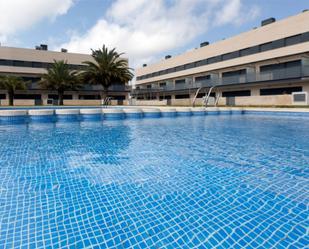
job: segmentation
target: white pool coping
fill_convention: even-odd
[[[163,112],[176,112],[176,108],[160,108],[160,111]]]
[[[56,109],[55,112],[56,115],[76,115],[80,114],[80,109]]]
[[[88,108],[90,109],[80,109],[80,113],[81,115],[94,114],[102,114],[102,110],[101,109],[97,109],[91,108],[93,109]]]
[[[54,115],[54,110],[46,109],[41,109],[39,110],[29,110],[28,113],[30,116],[43,116]]]
[[[115,109],[105,108],[106,109],[102,109],[102,112],[105,114],[122,114],[124,113],[123,109],[117,109],[119,108]]]
[[[0,116],[27,116],[28,114],[28,110],[1,110],[0,112]]]
[[[109,108],[84,108],[78,109],[74,108],[70,109],[40,109],[6,110],[0,110],[0,117],[16,117],[21,116],[25,117],[36,116],[59,115],[57,116],[66,115],[91,115],[100,114],[113,116],[118,114],[119,115],[139,113],[141,114],[143,113],[147,118],[148,114],[173,113],[177,114],[182,115],[186,113],[203,112],[205,111],[206,114],[225,112],[236,113],[240,112],[243,113],[257,112],[270,113],[282,113],[284,114],[289,113],[293,114],[302,113],[309,113],[309,108],[272,108],[236,107],[206,107],[208,108],[200,107],[173,107],[169,106],[161,107],[154,107],[150,106],[144,107],[138,107],[134,106],[128,107],[121,106],[123,107]]]
[[[145,113],[160,113],[160,108],[144,108],[141,110]]]

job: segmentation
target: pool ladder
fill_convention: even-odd
[[[107,106],[111,103],[112,97],[106,97],[103,102],[102,106],[104,107],[102,108],[107,108]]]
[[[212,91],[216,86],[212,86],[209,90],[207,94],[203,97],[203,104],[205,107],[205,108],[207,107],[210,96],[210,95]],[[195,106],[195,102],[199,93],[202,88],[203,88],[205,87],[200,87],[196,92],[192,102],[192,105]],[[215,106],[217,106],[220,96],[219,92],[218,95],[215,99]]]

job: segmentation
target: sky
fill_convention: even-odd
[[[150,64],[162,59],[167,54],[176,55],[195,48],[203,41],[215,42],[249,30],[260,25],[261,20],[274,16],[278,20],[299,13],[305,9],[309,9],[309,0],[303,0],[113,0],[0,0],[0,42],[2,46],[33,48],[40,44],[48,44],[50,50],[58,50],[65,48],[72,52],[91,53],[91,49],[101,48],[104,43],[110,48],[116,48],[118,52],[124,52],[129,61],[131,67],[136,68],[145,63]]]

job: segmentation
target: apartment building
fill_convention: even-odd
[[[161,102],[172,105],[182,105],[201,104],[208,93],[220,105],[237,105],[242,106],[267,105],[271,106],[308,105],[309,83],[309,11],[305,11],[277,22],[273,17],[261,22],[261,26],[239,35],[210,44],[206,42],[201,43],[200,47],[188,52],[175,56],[168,55],[160,62],[150,65],[144,65],[136,70],[136,86],[131,95],[138,101],[149,100],[156,102]]]
[[[90,54],[69,53],[66,49],[63,49],[59,52],[53,51],[49,51],[47,45],[42,44],[34,49],[17,48],[0,46],[0,75],[13,75],[21,77],[27,82],[28,90],[17,90],[14,97],[14,105],[45,105],[57,103],[58,96],[56,91],[44,89],[38,84],[43,74],[46,73],[47,69],[52,66],[54,60],[66,60],[71,70],[82,70],[84,66],[82,62],[94,60]],[[100,93],[103,88],[99,85],[86,85],[78,91],[66,91],[64,97],[64,104],[69,105],[86,105],[101,104],[101,97]],[[114,104],[122,104],[127,99],[129,91],[130,90],[127,84],[115,84],[109,88],[109,96],[111,97]],[[8,105],[8,96],[6,91],[0,89],[0,105]]]

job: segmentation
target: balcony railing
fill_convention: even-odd
[[[294,68],[280,69],[275,69],[271,71],[268,71],[243,74],[244,75],[229,76],[221,78],[216,78],[208,79],[200,81],[196,81],[191,83],[188,82],[180,84],[168,84],[165,86],[159,86],[153,84],[151,88],[147,88],[143,86],[139,86],[139,89],[133,90],[133,93],[153,92],[168,91],[186,90],[191,89],[196,89],[202,87],[222,86],[227,85],[242,84],[259,82],[280,80],[295,79],[305,77],[309,77],[309,70],[304,70],[300,67],[292,67]]]
[[[113,85],[108,88],[108,91],[114,91],[118,92],[125,91],[131,91],[131,86],[127,85]],[[100,85],[85,85],[83,88],[83,90],[94,91],[102,91],[103,89],[104,88]]]

